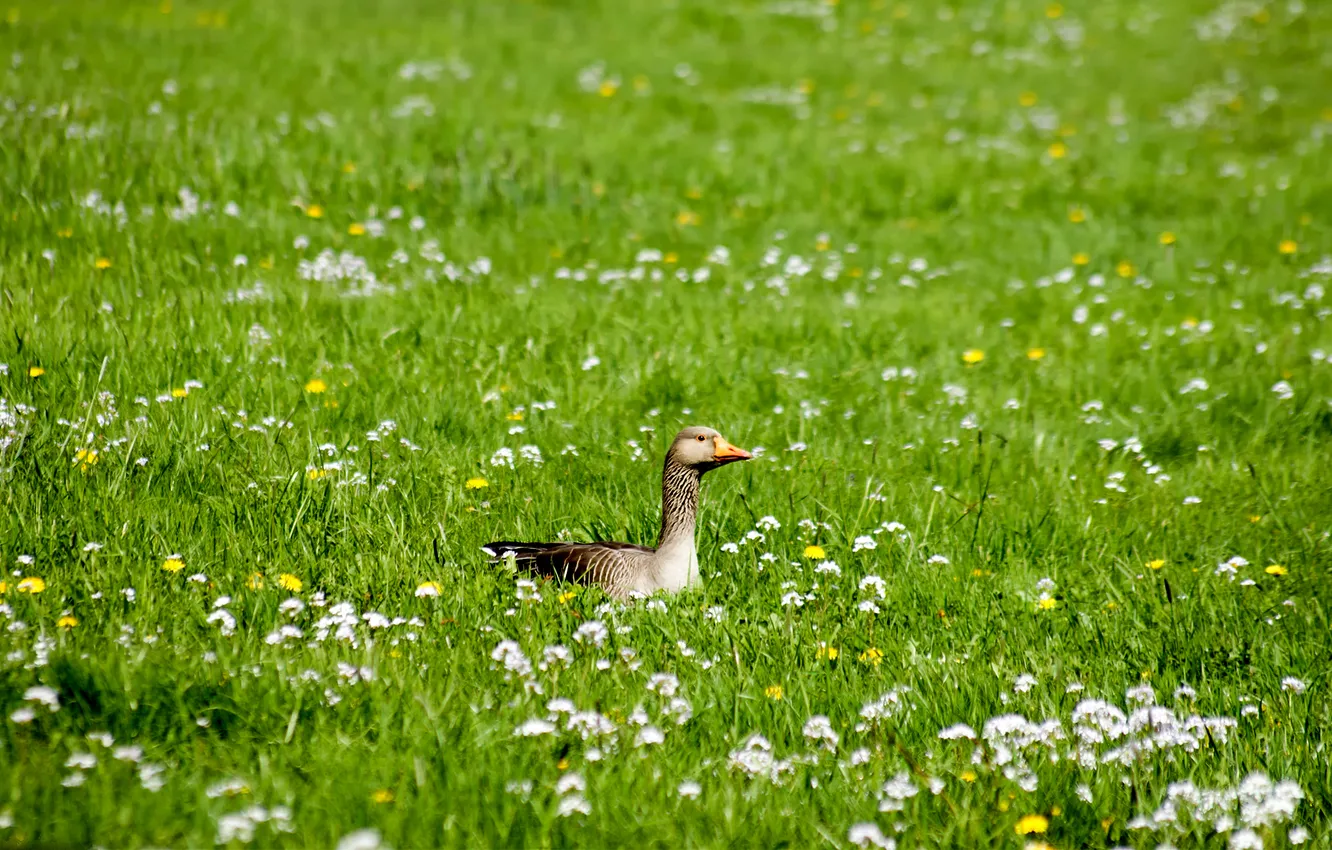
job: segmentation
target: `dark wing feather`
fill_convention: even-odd
[[[616,542],[576,543],[531,543],[502,541],[488,544],[483,548],[497,564],[512,553],[517,566],[532,574],[546,578],[582,584],[598,584],[613,592],[631,569],[630,561],[633,556],[650,556],[655,550],[632,544]]]

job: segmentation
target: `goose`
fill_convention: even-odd
[[[731,444],[718,431],[707,427],[688,427],[677,433],[666,454],[662,477],[662,520],[657,546],[652,548],[621,542],[561,543],[492,542],[481,548],[497,564],[511,556],[527,573],[580,584],[600,586],[612,597],[624,602],[636,593],[648,595],[660,590],[674,593],[699,582],[699,569],[695,538],[695,525],[702,474],[722,466],[751,459],[753,454]]]

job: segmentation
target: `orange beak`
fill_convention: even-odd
[[[726,463],[751,459],[751,453],[728,442],[722,436],[714,437],[715,447],[714,458],[721,463]]]

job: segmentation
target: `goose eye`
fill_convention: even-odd
[[[705,436],[701,434],[697,436],[697,440],[700,442],[704,442],[705,440]]]

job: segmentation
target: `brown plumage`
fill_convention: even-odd
[[[674,592],[698,582],[698,566],[694,534],[701,475],[725,464],[752,458],[751,454],[730,444],[715,429],[692,426],[681,431],[672,442],[665,459],[662,480],[663,504],[661,530],[656,548],[618,542],[572,543],[533,543],[502,541],[489,543],[482,549],[497,563],[512,555],[517,566],[536,576],[581,584],[602,586],[614,598],[625,600],[635,591],[648,595],[660,589]]]

